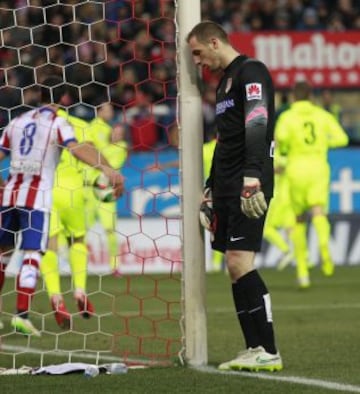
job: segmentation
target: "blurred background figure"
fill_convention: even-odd
[[[97,148],[105,157],[114,169],[120,169],[124,164],[127,158],[128,152],[128,145],[125,139],[126,131],[124,125],[118,123],[113,126],[110,123],[114,116],[114,110],[111,103],[106,102],[97,108],[97,115],[90,123],[90,128],[94,139],[94,143]],[[106,233],[108,254],[110,267],[114,275],[118,275],[120,263],[119,248],[116,229],[117,219],[117,201],[105,202],[98,201],[92,191],[87,188],[85,190],[87,228],[89,229],[96,221],[99,221]],[[99,175],[99,171],[95,171],[92,177]]]
[[[334,99],[333,94],[330,89],[323,89],[321,93],[321,106],[327,111],[332,114],[339,123],[343,122],[342,121],[342,110],[340,105],[336,102],[334,102]]]
[[[281,114],[276,124],[275,131],[275,139],[281,156],[286,157],[286,175],[289,182],[289,186],[291,201],[296,217],[296,222],[293,232],[293,239],[297,273],[298,286],[303,289],[310,287],[306,220],[309,213],[318,238],[321,261],[321,270],[326,277],[334,274],[334,263],[329,249],[330,233],[330,224],[327,216],[330,180],[330,168],[327,155],[330,148],[342,147],[348,145],[348,136],[336,119],[328,112],[311,102],[312,89],[309,83],[303,81],[295,84],[294,91],[294,102],[289,109]]]

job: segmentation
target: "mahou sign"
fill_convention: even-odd
[[[277,88],[291,87],[296,81],[306,79],[315,87],[348,88],[360,88],[360,32],[348,31],[340,33],[318,32],[314,33],[302,32],[293,32],[235,33],[230,36],[231,41],[235,48],[243,53],[261,60],[269,67],[275,84]]]

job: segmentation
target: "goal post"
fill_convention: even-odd
[[[186,37],[189,31],[201,20],[200,5],[200,0],[187,1],[181,0],[174,2],[177,6],[177,53],[178,75],[178,100],[180,120],[180,176],[182,187],[181,203],[183,216],[182,231],[183,265],[183,280],[185,349],[185,357],[188,365],[199,366],[207,363],[207,336],[205,266],[204,237],[199,224],[199,205],[202,193],[203,177],[202,149],[203,139],[202,106],[200,93],[197,84],[197,71],[191,60],[191,55],[187,46]]]

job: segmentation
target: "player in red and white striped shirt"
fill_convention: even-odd
[[[90,165],[95,166],[111,179],[116,195],[120,196],[123,191],[123,178],[121,174],[111,168],[106,159],[90,144],[78,144],[72,126],[63,118],[56,116],[57,104],[49,104],[38,109],[31,110],[13,119],[5,129],[0,139],[0,160],[10,156],[9,177],[5,183],[1,178],[0,214],[0,291],[4,283],[6,266],[9,262],[19,234],[22,234],[19,249],[23,251],[23,260],[17,279],[17,315],[13,317],[11,324],[16,330],[24,334],[40,336],[40,332],[34,327],[28,317],[28,313],[32,296],[35,290],[42,253],[46,252],[48,237],[49,217],[52,204],[52,192],[55,171],[63,147],[67,147],[76,158]],[[54,88],[41,87],[42,102],[61,104],[68,93],[66,86],[57,77],[50,77],[43,84]]]

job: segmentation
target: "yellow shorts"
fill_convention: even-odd
[[[329,199],[330,171],[329,166],[305,166],[301,168],[289,168],[287,172],[289,183],[289,188],[292,204],[296,215],[300,215],[304,213],[314,206],[322,206],[326,210],[327,210]]]
[[[57,235],[62,231],[66,237],[73,237],[77,238],[82,237],[86,234],[85,207],[83,188],[81,184],[81,187],[77,188],[66,189],[57,187],[53,188],[53,207],[51,212],[49,237]]]

